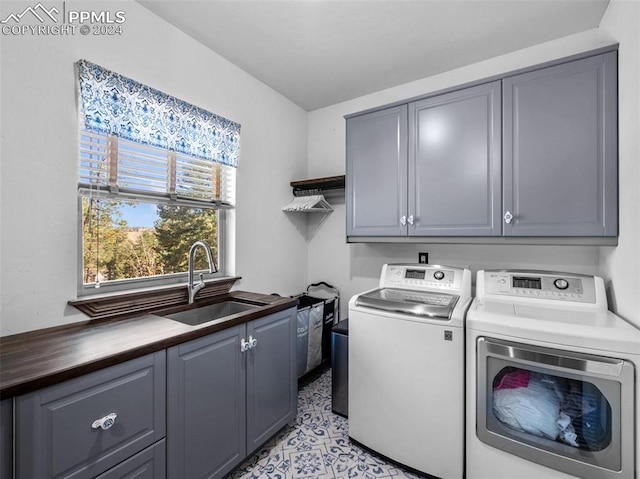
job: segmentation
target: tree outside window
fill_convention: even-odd
[[[108,281],[151,277],[186,272],[188,267],[188,255],[190,247],[195,241],[206,240],[212,248],[214,258],[218,258],[218,211],[213,209],[122,201],[105,198],[83,196],[82,201],[83,265],[83,284],[100,283]],[[196,256],[196,269],[207,269],[206,256]],[[144,216],[136,213],[142,208],[147,212]]]

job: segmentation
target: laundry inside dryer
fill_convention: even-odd
[[[527,369],[511,367],[505,367],[493,378],[492,397],[492,412],[500,423],[520,432],[557,441],[587,451],[601,451],[610,445],[612,432],[612,409],[606,398],[597,387],[589,382],[566,378],[561,376],[541,373]]]

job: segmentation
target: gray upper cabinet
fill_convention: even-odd
[[[347,236],[391,236],[406,235],[407,187],[407,105],[395,107],[348,119],[346,128],[347,168],[346,180]]]
[[[504,79],[504,196],[504,235],[521,236],[617,236],[617,52],[600,55]]]
[[[295,366],[296,308],[286,310],[167,349],[167,476],[174,479],[195,478],[222,478],[296,416],[297,379]]]
[[[609,51],[515,75],[388,108],[347,118],[346,131],[347,238],[368,241],[365,237],[468,238],[525,237],[539,244],[541,237],[591,239],[595,242],[618,235],[617,106],[617,51]]]
[[[347,236],[488,236],[501,234],[500,209],[500,165],[501,85],[499,81],[430,98],[420,101],[347,119]]]
[[[414,102],[409,104],[409,200],[408,223],[409,235],[418,236],[500,236],[502,231],[500,218],[501,199],[501,82],[497,81]]]

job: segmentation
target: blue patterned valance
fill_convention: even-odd
[[[217,162],[228,166],[237,167],[239,151],[240,125],[200,108],[101,67],[85,60],[79,60],[78,65],[78,73],[80,88],[80,107],[87,130],[110,134],[143,144],[164,148],[188,155]]]

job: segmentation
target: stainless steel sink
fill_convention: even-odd
[[[248,311],[260,307],[260,305],[246,303],[234,301],[226,301],[217,303],[170,314],[162,316],[185,324],[194,326],[226,317],[232,315]]]

